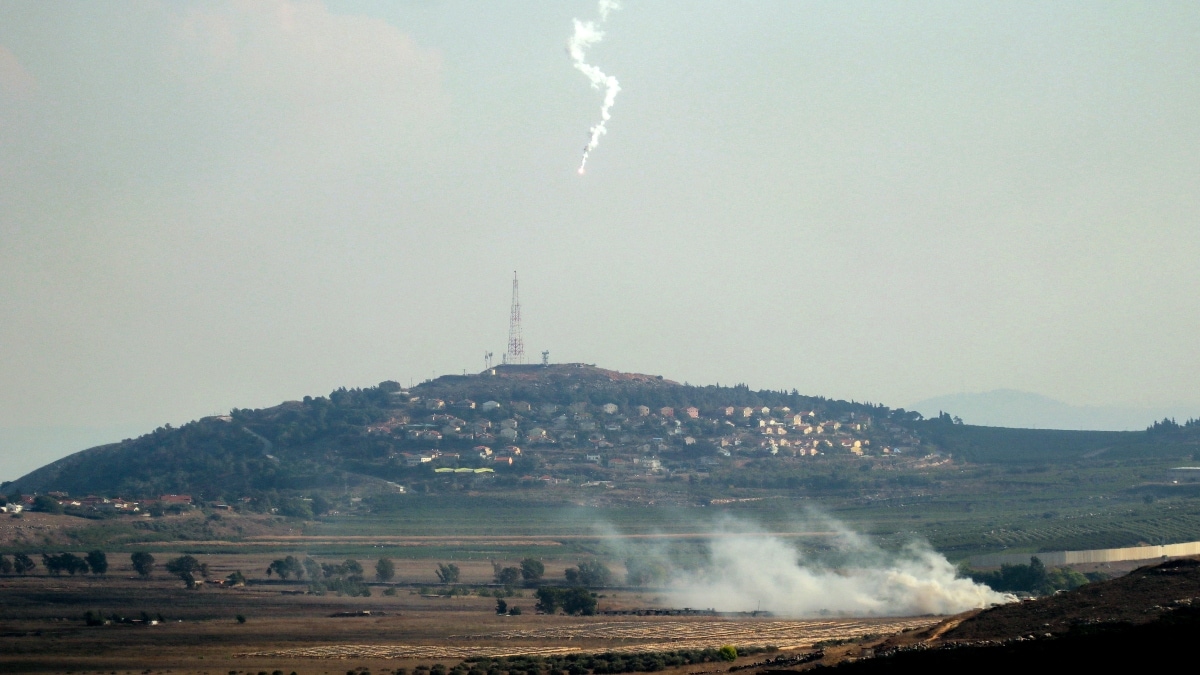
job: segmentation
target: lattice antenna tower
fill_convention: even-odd
[[[518,286],[517,274],[514,270],[514,275],[512,287],[512,301],[510,313],[510,320],[508,346],[508,350],[505,356],[505,362],[509,364],[524,364],[524,348],[521,329],[521,317]]]

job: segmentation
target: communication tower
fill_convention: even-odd
[[[485,351],[485,370],[489,370],[492,368],[493,358],[493,352],[489,351]]]
[[[549,352],[547,349],[542,352],[542,367],[548,366]]]
[[[517,275],[515,270],[512,287],[512,301],[510,313],[510,320],[508,348],[505,358],[505,364],[524,364],[524,347],[521,332],[521,318]]]

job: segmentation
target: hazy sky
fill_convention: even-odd
[[[0,430],[15,439],[62,427],[144,430],[238,407],[256,407],[333,389],[482,369],[484,350],[504,351],[512,270],[521,274],[527,352],[700,383],[739,383],[899,405],[942,394],[1011,387],[1089,406],[1200,404],[1200,264],[1200,2],[625,2],[590,57],[622,82],[609,130],[581,178],[574,169],[602,101],[564,52],[574,19],[595,17],[595,2],[205,1],[0,1]],[[0,448],[0,478],[10,478],[62,453],[13,442]]]

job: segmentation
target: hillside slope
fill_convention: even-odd
[[[530,480],[570,478],[578,483],[651,474],[720,474],[725,485],[783,489],[854,489],[858,479],[838,467],[864,457],[895,462],[939,453],[976,463],[1074,462],[1091,457],[1188,456],[1200,447],[1200,426],[1175,427],[1146,432],[1084,432],[1002,429],[955,424],[947,416],[923,421],[918,413],[788,392],[753,391],[746,387],[693,386],[650,375],[624,373],[578,364],[545,366],[504,366],[476,375],[440,377],[407,390],[392,381],[367,389],[338,389],[326,397],[310,397],[259,410],[235,409],[229,415],[204,418],[176,428],[163,427],[138,438],[79,452],[36,470],[5,487],[5,493],[61,491],[76,495],[149,496],[175,492],[230,501],[261,492],[303,493],[332,490],[367,494],[416,485],[425,490],[530,487]],[[777,463],[802,459],[825,470],[809,477],[779,473]]]

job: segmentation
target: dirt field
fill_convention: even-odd
[[[909,619],[786,621],[772,618],[545,616],[535,614],[529,592],[506,600],[525,611],[521,616],[496,616],[494,598],[474,596],[434,597],[419,594],[417,587],[398,588],[396,596],[384,596],[376,586],[371,597],[292,595],[300,586],[253,585],[243,588],[206,587],[191,591],[161,571],[150,582],[135,578],[119,562],[107,577],[0,576],[0,672],[207,673],[342,673],[365,666],[374,672],[440,662],[450,667],[464,657],[574,652],[649,651],[702,647],[772,645],[785,650],[803,648],[821,640],[890,633],[937,622],[937,617]],[[636,608],[661,606],[661,599],[649,594],[603,593],[599,607]],[[207,556],[215,573],[265,567],[266,560],[250,556]],[[108,616],[162,620],[158,625],[84,625],[83,616],[88,610]],[[467,566],[471,577],[490,575],[490,566],[483,562]],[[370,610],[371,616],[333,617],[337,613]],[[403,572],[419,572],[430,565],[424,564]]]

